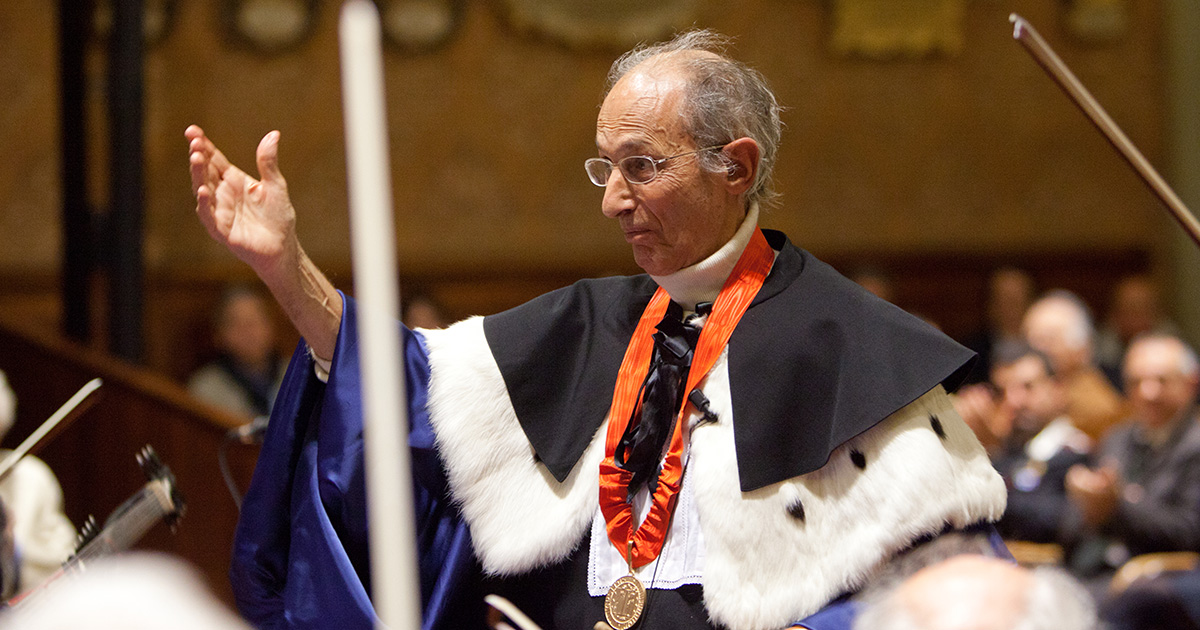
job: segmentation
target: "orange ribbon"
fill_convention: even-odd
[[[652,562],[661,552],[682,481],[683,427],[688,401],[687,396],[708,373],[720,355],[742,316],[761,288],[774,261],[774,253],[760,230],[756,229],[749,243],[720,292],[698,340],[680,409],[677,414],[668,452],[663,463],[649,513],[635,533],[633,510],[627,499],[632,472],[621,469],[614,463],[614,454],[631,418],[640,406],[639,391],[648,372],[653,349],[653,334],[667,309],[670,297],[660,286],[644,311],[630,341],[619,372],[609,416],[604,460],[600,464],[600,506],[606,520],[608,537],[627,561],[631,544],[633,557],[631,563],[636,568]]]

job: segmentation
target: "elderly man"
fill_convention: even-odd
[[[866,293],[775,233],[757,229],[759,204],[770,197],[769,180],[780,135],[779,108],[759,73],[721,55],[718,36],[694,31],[661,45],[638,49],[616,61],[595,130],[599,156],[586,161],[587,176],[604,190],[602,212],[617,224],[646,275],[583,281],[505,313],[405,335],[425,627],[477,627],[480,590],[502,593],[548,628],[590,628],[605,618],[613,627],[767,629],[797,624],[816,629],[845,627],[851,594],[894,555],[949,528],[968,528],[997,519],[1004,505],[1004,486],[941,386],[958,380],[971,354],[919,321]],[[259,182],[230,164],[199,128],[187,130],[198,215],[213,236],[255,268],[299,328],[312,352],[297,352],[278,401],[239,528],[232,576],[242,610],[260,626],[366,627],[373,614],[362,583],[366,570],[354,302],[338,294],[304,254],[295,235],[295,215],[276,161],[279,133],[268,133],[258,148]]]
[[[1122,398],[1105,375],[1095,364],[1093,350],[1095,331],[1087,307],[1077,296],[1067,291],[1057,290],[1048,293],[1033,304],[1026,313],[1022,326],[1028,344],[1049,357],[1066,388],[1068,401],[1068,412],[1076,426],[1095,439],[1099,439],[1113,425],[1121,420],[1126,413]]]
[[[1119,565],[1133,555],[1163,551],[1194,551],[1200,548],[1200,427],[1193,407],[1200,379],[1196,354],[1176,337],[1153,335],[1136,339],[1125,356],[1124,377],[1133,415],[1103,442],[1097,458],[1102,468],[1072,467],[1066,478],[1066,486],[1074,509],[1078,535],[1068,561],[1078,575],[1102,583]]]

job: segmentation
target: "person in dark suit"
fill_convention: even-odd
[[[997,356],[991,379],[1001,395],[998,412],[1011,418],[1011,430],[1003,450],[993,458],[994,465],[1004,478],[1008,489],[1008,507],[998,526],[1004,538],[1044,543],[1061,541],[1064,516],[1069,506],[1065,486],[1065,477],[1072,466],[1085,462],[1091,446],[1091,440],[1070,422],[1064,388],[1047,357],[1025,345]]]
[[[1098,589],[1105,588],[1113,571],[1132,556],[1151,552],[1200,550],[1200,425],[1197,421],[1194,400],[1200,380],[1200,368],[1194,351],[1176,336],[1152,335],[1139,338],[1131,345],[1124,364],[1124,378],[1133,412],[1131,419],[1115,428],[1102,444],[1095,467],[1075,466],[1067,473],[1066,486],[1071,502],[1072,531],[1079,532],[1068,549],[1068,565],[1079,577],[1092,579]]]

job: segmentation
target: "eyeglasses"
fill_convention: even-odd
[[[716,149],[722,149],[727,145],[716,145],[657,159],[646,156],[629,156],[619,160],[616,164],[625,180],[632,184],[644,184],[654,180],[658,173],[658,166],[668,161],[676,158]],[[611,176],[614,165],[611,161],[605,158],[590,158],[585,161],[585,169],[591,182],[600,187],[605,187]]]

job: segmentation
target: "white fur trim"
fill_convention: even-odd
[[[747,493],[741,492],[738,479],[727,364],[723,354],[703,385],[720,422],[698,427],[693,434],[688,475],[695,474],[696,503],[705,542],[704,587],[706,608],[714,621],[733,630],[755,630],[784,627],[816,611],[836,595],[860,587],[881,564],[922,536],[999,518],[1005,507],[1006,489],[970,430],[960,419],[941,386],[835,450],[821,470]],[[559,484],[535,458],[518,423],[500,372],[487,346],[479,317],[442,330],[425,332],[432,370],[429,405],[439,450],[447,466],[452,492],[470,526],[476,552],[485,570],[495,574],[517,574],[564,559],[582,541],[598,503],[598,467],[603,454],[603,426],[565,482]],[[797,499],[804,505],[803,522],[788,513]],[[931,415],[937,417],[946,439],[940,439],[931,426]],[[855,450],[866,458],[861,471],[850,458]]]
[[[999,518],[1005,508],[1006,488],[974,436],[954,410],[941,386],[839,447],[821,470],[745,494],[740,491],[737,474],[731,422],[698,428],[693,437],[698,505],[707,545],[704,588],[706,606],[713,620],[735,630],[753,630],[784,627],[813,613],[838,594],[858,588],[881,563],[923,535],[940,532],[944,526],[962,527]],[[803,504],[804,520],[791,516],[788,510],[798,500]],[[931,415],[937,417],[946,437],[942,441],[931,427]],[[865,456],[865,469],[859,470],[850,457],[855,450]]]
[[[424,331],[431,365],[429,408],[439,452],[445,463],[452,492],[469,526],[477,556],[487,573],[506,575],[522,573],[564,559],[582,539],[598,500],[599,463],[603,456],[603,439],[595,439],[565,481],[560,484],[536,458],[526,436],[519,425],[500,372],[486,342],[480,316],[441,330]]]

